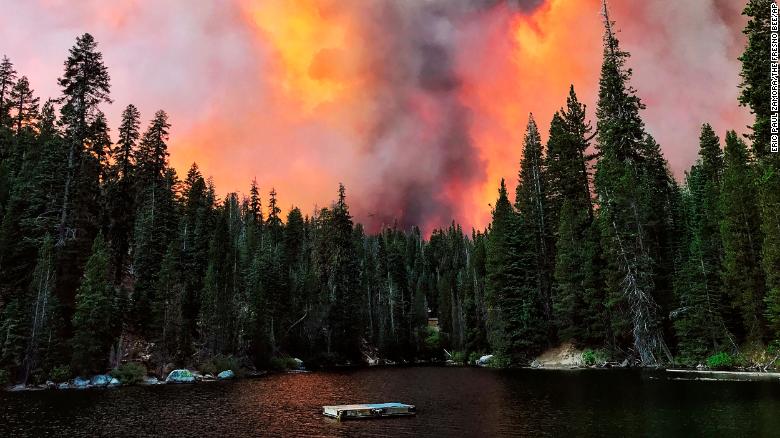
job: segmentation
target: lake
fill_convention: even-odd
[[[105,389],[0,393],[0,437],[36,436],[286,436],[339,437],[386,436],[492,437],[497,436],[780,436],[780,381],[706,381],[672,380],[662,373],[633,370],[590,370],[568,371],[534,370],[499,370],[433,366],[355,369],[294,374],[278,374],[251,380]],[[417,417],[340,422],[322,416],[321,405],[397,401],[417,405]]]

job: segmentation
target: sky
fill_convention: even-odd
[[[601,0],[224,0],[220,1],[152,0],[0,0],[0,55],[7,55],[43,99],[61,94],[57,85],[67,53],[78,35],[88,32],[95,36],[110,74],[113,103],[102,107],[116,131],[120,113],[130,102],[140,109],[145,125],[159,108],[168,112],[171,120],[170,162],[182,176],[194,161],[213,180],[221,196],[232,191],[246,193],[254,177],[265,194],[275,187],[282,207],[299,206],[306,215],[331,204],[340,182],[345,184],[352,214],[372,231],[384,225],[421,226],[425,232],[457,221],[466,229],[486,227],[501,177],[515,188],[525,127],[532,112],[545,140],[552,115],[563,105],[571,83],[594,119],[602,50]],[[710,122],[722,138],[729,129],[746,132],[750,114],[738,106],[739,56],[744,46],[742,0],[609,0],[610,11],[623,49],[631,52],[632,83],[648,108],[642,113],[649,132],[658,140],[677,179],[696,161],[700,124]]]

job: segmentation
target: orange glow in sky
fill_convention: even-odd
[[[112,78],[113,104],[104,109],[115,128],[124,105],[137,104],[146,123],[157,109],[166,109],[173,125],[170,143],[171,163],[182,176],[195,160],[204,174],[212,176],[219,193],[246,192],[253,177],[266,194],[274,186],[285,209],[295,204],[308,214],[334,200],[338,182],[344,182],[353,214],[372,229],[398,218],[404,227],[416,223],[427,231],[457,221],[466,229],[486,227],[500,178],[506,178],[511,191],[516,186],[524,129],[532,112],[545,140],[552,114],[564,104],[571,83],[593,119],[601,60],[600,0],[491,1],[475,0],[394,1],[390,0],[235,0],[194,5],[189,0],[135,1],[0,0],[0,7],[17,12],[0,16],[0,40],[20,74],[26,74],[42,99],[60,95],[56,82],[69,48],[81,32],[95,35]],[[750,116],[737,106],[739,55],[743,45],[741,8],[732,0],[681,2],[676,0],[610,1],[623,48],[633,53],[628,65],[636,71],[632,83],[648,106],[644,114],[648,129],[660,143],[675,174],[680,177],[696,158],[699,125],[709,121],[722,138],[728,128],[744,132]]]

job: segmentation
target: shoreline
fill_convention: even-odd
[[[623,367],[549,365],[541,367],[526,366],[513,369],[537,371],[571,372],[596,370],[605,371],[626,371],[656,373],[660,375],[649,375],[650,379],[665,378],[669,380],[690,381],[780,381],[780,371],[721,370],[710,370],[675,368]],[[232,382],[257,379],[282,374],[298,374],[337,369],[342,369],[346,367],[336,367],[316,370],[290,370],[281,372],[269,371],[227,379],[199,379],[190,383],[158,381],[151,383],[142,383],[130,385],[99,385],[75,386],[68,382],[68,387],[60,387],[61,384],[53,384],[27,385],[22,388],[20,384],[5,386],[2,391],[12,393],[18,392],[57,391],[72,391],[102,389],[114,389],[128,387],[143,387],[169,385],[177,386],[216,382]],[[449,368],[453,367],[466,368],[476,368],[494,370],[510,370],[514,368],[493,368],[486,366],[467,365],[440,363],[427,363],[425,364],[399,364],[375,366],[348,366],[353,369],[392,368],[402,368],[419,366]]]

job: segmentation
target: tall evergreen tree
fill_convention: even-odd
[[[112,271],[115,284],[121,283],[126,274],[126,266],[131,244],[135,210],[135,166],[138,141],[140,137],[140,114],[136,107],[131,104],[123,111],[117,141],[110,153],[112,163],[107,184],[106,196],[107,200],[106,213],[108,230],[107,235],[112,251]]]
[[[86,265],[83,279],[76,296],[76,305],[73,321],[74,334],[72,342],[73,355],[72,362],[72,370],[82,373],[99,372],[106,367],[109,357],[109,352],[116,333],[117,319],[115,290],[108,278],[108,252],[103,235],[98,235],[94,241],[92,253]]]
[[[739,101],[740,105],[749,107],[755,118],[750,137],[753,142],[753,150],[756,157],[762,160],[769,152],[770,128],[770,78],[768,73],[770,69],[770,21],[771,17],[770,6],[774,0],[749,0],[742,14],[748,18],[748,22],[743,32],[747,37],[747,44],[743,53],[739,59],[742,65]]]
[[[552,233],[551,211],[548,193],[541,138],[534,117],[530,114],[526,133],[524,138],[523,157],[520,164],[519,183],[517,187],[515,207],[521,218],[521,222],[526,228],[520,230],[524,237],[529,238],[534,258],[533,266],[536,272],[534,287],[539,300],[543,307],[546,322],[538,321],[538,323],[546,325],[550,320],[552,316],[551,288],[552,284],[552,272],[554,264],[554,241]]]
[[[92,242],[98,233],[101,204],[100,195],[99,166],[88,149],[92,132],[90,128],[98,114],[100,103],[110,103],[110,78],[101,54],[97,49],[97,43],[89,33],[78,37],[65,62],[63,75],[58,82],[62,89],[60,122],[63,128],[64,144],[68,153],[64,158],[65,168],[61,178],[61,200],[57,205],[59,209],[59,219],[56,232],[57,258],[57,294],[63,304],[66,318],[69,322],[73,310],[71,306]]]
[[[111,103],[110,94],[110,78],[101,53],[97,51],[97,44],[92,35],[86,33],[76,39],[76,45],[71,48],[69,56],[65,63],[65,70],[58,83],[62,88],[63,96],[60,100],[62,117],[62,122],[66,130],[65,134],[69,144],[67,174],[65,178],[58,246],[62,245],[67,238],[76,232],[70,212],[72,201],[72,191],[80,169],[81,159],[86,141],[89,135],[89,127],[98,113],[98,105],[104,102]]]
[[[18,136],[24,127],[35,129],[34,123],[38,121],[39,98],[35,96],[33,91],[26,76],[22,76],[16,83],[11,90],[10,95],[10,101],[7,103],[12,107],[14,114],[14,129]]]
[[[596,168],[595,185],[600,204],[599,219],[607,262],[606,278],[613,344],[620,349],[628,340],[644,365],[654,365],[671,356],[661,333],[662,324],[656,300],[653,267],[654,263],[648,252],[649,241],[644,228],[647,206],[640,204],[643,186],[642,152],[645,140],[644,125],[639,114],[644,107],[629,83],[632,71],[624,65],[629,54],[621,50],[604,1],[603,6],[604,25],[604,57],[601,73],[597,114],[598,141],[597,146],[600,158]]]
[[[726,134],[722,186],[720,197],[720,229],[724,251],[722,278],[725,294],[730,300],[727,314],[731,316],[731,328],[743,340],[750,342],[760,342],[765,337],[764,314],[765,277],[761,265],[761,236],[759,211],[756,210],[757,198],[755,188],[755,170],[753,160],[746,145],[733,130]]]
[[[686,182],[687,193],[684,199],[687,221],[686,239],[687,248],[681,260],[676,287],[681,306],[675,313],[675,323],[681,359],[685,362],[692,362],[724,348],[736,348],[723,318],[724,311],[721,280],[722,246],[719,223],[720,185],[723,161],[719,140],[710,126],[706,124],[701,129],[699,160],[689,173]]]
[[[10,121],[8,100],[8,96],[16,80],[16,76],[17,72],[14,68],[13,64],[8,57],[4,55],[2,61],[0,61],[0,126],[6,126]]]
[[[135,277],[132,301],[134,319],[136,327],[143,331],[150,327],[150,305],[156,301],[155,293],[160,265],[176,229],[175,189],[178,181],[174,171],[168,167],[168,156],[167,145],[169,125],[165,111],[158,111],[143,136],[139,147],[136,160],[137,172],[136,176],[137,192],[134,238],[133,266]]]

